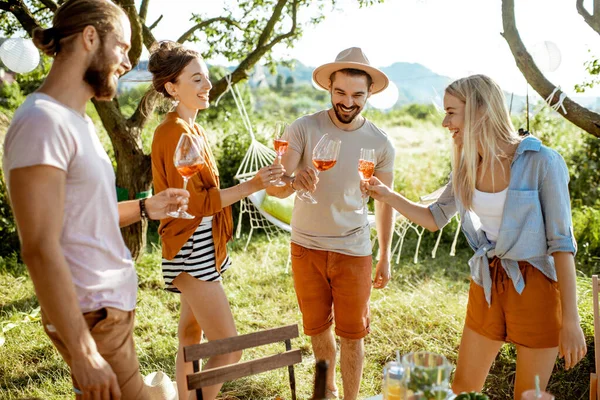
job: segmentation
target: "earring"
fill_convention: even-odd
[[[179,103],[179,99],[177,95],[171,100],[172,105],[174,108],[177,107]]]

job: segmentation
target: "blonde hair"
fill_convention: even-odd
[[[446,94],[453,96],[465,104],[463,136],[463,144],[454,146],[452,161],[453,176],[452,181],[453,189],[455,194],[466,209],[471,209],[473,195],[476,184],[478,166],[481,164],[483,174],[490,170],[493,176],[495,161],[507,156],[501,149],[500,144],[517,144],[521,139],[515,131],[506,107],[504,94],[499,86],[490,78],[484,75],[474,75],[454,81],[445,89]]]

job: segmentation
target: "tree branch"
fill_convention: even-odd
[[[150,87],[150,88],[144,95],[139,103],[137,108],[132,116],[128,119],[128,125],[140,129],[142,129],[150,117],[152,117],[155,107],[161,97],[161,95],[152,88],[154,87]]]
[[[128,54],[131,64],[134,68],[137,65],[141,56],[143,39],[142,26],[138,13],[135,6],[134,0],[116,0],[115,2],[121,6],[127,15],[131,25],[131,48]]]
[[[288,32],[278,36],[268,43],[266,43],[269,38],[272,34],[275,24],[280,17],[284,6],[287,0],[280,0],[274,10],[273,14],[265,27],[256,47],[238,66],[231,74],[231,79],[232,85],[247,78],[249,70],[268,52],[277,44],[286,39],[291,37],[296,33],[297,25],[297,9],[298,5],[297,0],[293,0],[292,19],[292,26]],[[210,99],[216,100],[227,88],[228,83],[226,76],[216,82],[210,92]],[[268,35],[264,34],[268,31]],[[274,19],[275,15],[278,18]]]
[[[162,13],[154,23],[150,25],[149,30],[153,30],[163,18],[163,17]]]
[[[275,26],[281,16],[284,7],[288,0],[279,0],[276,5],[270,18],[260,36],[258,40],[258,47],[264,46],[269,38],[272,34]],[[295,9],[295,0],[294,2],[294,11]]]
[[[9,0],[8,2],[4,2],[0,3],[3,9],[13,14],[17,19],[23,28],[29,35],[31,37],[34,29],[41,26],[35,18],[29,9],[22,0]]]
[[[202,29],[211,24],[215,22],[223,22],[230,25],[237,27],[238,29],[242,29],[238,22],[230,18],[222,17],[215,17],[217,18],[212,18],[201,22],[197,24],[191,28],[182,35],[180,37],[176,42],[183,43],[191,38],[196,31]]]
[[[594,14],[592,15],[586,10],[583,4],[585,0],[576,0],[576,6],[578,13],[582,16],[584,20],[596,33],[600,34],[600,0],[594,0]]]
[[[142,0],[142,2],[140,6],[139,16],[142,23],[143,24],[145,24],[147,16],[149,5],[150,0]]]
[[[150,51],[150,50],[156,41],[156,40],[149,28],[147,26],[143,25],[142,27],[143,31],[143,39],[145,47]]]
[[[54,12],[58,9],[58,6],[54,1],[50,0],[40,0],[41,3],[49,9]]]
[[[540,96],[545,99],[549,97],[557,87],[546,79],[542,72],[539,70],[531,56],[527,51],[520,37],[515,21],[514,4],[514,0],[502,0],[503,36],[507,42],[515,59],[518,67],[527,81]],[[563,103],[566,113],[559,108],[558,112],[574,124],[589,133],[600,138],[600,115],[581,106],[567,97]],[[558,101],[561,92],[557,92],[551,100],[551,103]]]
[[[113,145],[115,151],[128,152],[132,154],[143,154],[143,150],[141,140],[141,135],[137,134],[122,134],[131,131],[127,129],[127,121],[120,112],[117,100],[102,101],[91,99],[109,136]]]

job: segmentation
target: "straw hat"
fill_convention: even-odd
[[[353,47],[340,52],[337,56],[334,62],[325,64],[315,69],[313,73],[313,79],[316,84],[325,90],[329,90],[331,74],[342,69],[350,68],[364,71],[371,76],[373,83],[373,94],[380,92],[388,86],[389,82],[388,77],[380,70],[370,65],[369,61],[361,48]]]
[[[175,385],[167,375],[161,371],[155,372],[148,375],[143,379],[146,386],[146,390],[149,400],[178,400],[178,394]]]

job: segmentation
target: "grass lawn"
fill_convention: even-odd
[[[371,334],[366,337],[366,357],[360,397],[368,397],[380,392],[382,367],[398,350],[402,353],[418,350],[431,350],[445,355],[455,364],[465,314],[468,285],[468,268],[466,262],[471,255],[461,234],[455,258],[448,255],[455,229],[447,228],[435,259],[430,256],[436,236],[425,232],[417,265],[412,262],[416,242],[414,232],[408,235],[399,265],[393,265],[393,279],[385,290],[373,292],[371,300]],[[66,366],[44,333],[40,324],[38,304],[25,268],[13,260],[0,258],[0,399],[22,399],[35,397],[43,399],[71,399],[71,382]],[[243,250],[244,237],[230,245],[234,266],[227,272],[224,286],[229,298],[238,330],[242,334],[268,328],[301,322],[290,273],[286,268],[289,237],[281,236],[269,243],[264,236],[256,235],[247,251]],[[134,334],[143,375],[160,369],[173,377],[179,302],[178,296],[164,291],[160,270],[159,250],[149,252],[137,266],[139,277],[137,320]],[[395,187],[413,200],[436,189],[449,172],[449,150],[447,133],[429,123],[419,127],[393,127],[386,129],[397,149]],[[590,278],[580,275],[578,279],[579,303],[583,326],[588,340],[588,356],[574,369],[565,373],[561,360],[557,362],[549,389],[558,399],[588,399],[589,374],[593,369],[592,302]],[[287,371],[283,369],[224,384],[222,394],[225,399],[273,399],[278,395],[285,399],[290,399]],[[493,366],[484,391],[493,399],[511,399],[515,368],[515,352],[513,346],[504,346]],[[300,400],[311,396],[314,365],[309,339],[302,334],[292,345],[303,351],[303,363],[295,369]],[[284,345],[279,344],[244,353],[243,360],[270,354]]]
[[[371,304],[372,316],[372,332],[366,339],[366,359],[360,397],[367,397],[379,393],[382,367],[399,349],[402,354],[414,350],[428,350],[442,353],[455,363],[467,302],[468,276],[466,264],[470,252],[463,250],[455,257],[448,256],[449,241],[444,240],[435,259],[430,257],[434,236],[426,234],[420,253],[420,263],[412,264],[415,241],[411,239],[406,244],[400,264],[393,267],[393,278],[387,289],[373,292]],[[24,266],[5,260],[0,269],[0,324],[5,342],[0,348],[0,399],[21,399],[35,397],[46,399],[64,399],[70,395],[70,380],[67,368],[44,334],[36,312],[37,302]],[[243,251],[244,237],[231,246],[234,267],[228,271],[224,282],[239,332],[245,333],[293,323],[302,324],[296,301],[291,276],[286,269],[287,251],[287,236],[278,237],[271,243],[259,235],[247,251]],[[154,251],[144,257],[137,267],[140,279],[135,339],[143,375],[160,369],[173,377],[179,297],[162,290],[159,253]],[[274,399],[277,395],[290,399],[286,370],[282,369],[225,384],[222,394],[225,399]],[[588,357],[575,369],[566,373],[558,361],[550,387],[559,399],[587,399],[588,377],[592,367],[592,348]],[[510,399],[514,376],[515,356],[512,346],[505,346],[494,366],[485,390],[495,399]],[[295,368],[300,398],[309,398],[311,394],[314,362],[308,338],[302,334],[292,345],[303,351],[303,363]],[[579,283],[579,299],[586,333],[591,341],[591,286],[588,279],[580,278]],[[273,345],[244,353],[244,359],[267,355],[283,345]]]

